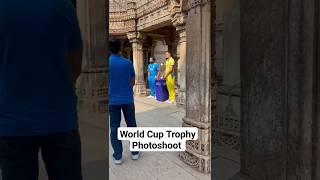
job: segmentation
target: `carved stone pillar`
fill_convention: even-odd
[[[106,35],[108,27],[108,23],[106,23],[108,19],[108,14],[106,11],[106,7],[108,7],[108,1],[102,0],[90,1],[92,0],[77,0],[77,10],[83,41],[83,55],[82,72],[79,79],[77,83],[77,92],[79,99],[79,107],[81,111],[90,112],[106,112],[107,108],[107,74],[108,76],[107,69],[108,64],[106,52],[107,39]]]
[[[180,106],[185,107],[185,102],[186,94],[185,96],[186,88],[186,55],[187,49],[186,28],[186,20],[187,16],[180,10],[181,11],[172,11],[175,12],[172,16],[173,20],[173,24],[176,28],[177,33],[178,31],[179,38],[177,48],[177,55],[178,57],[177,62],[178,66],[177,71],[177,86],[179,87],[177,97],[177,104],[178,108]]]
[[[186,116],[183,120],[183,127],[197,127],[199,130],[199,139],[196,141],[187,141],[186,151],[179,154],[182,160],[191,166],[196,168],[201,171],[207,173],[211,172],[211,149],[210,145],[211,133],[211,92],[210,88],[211,76],[211,41],[210,43],[211,35],[211,14],[210,12],[211,8],[210,1],[188,0],[190,9],[189,9],[186,29],[187,35],[187,41],[186,76],[186,102]]]
[[[135,72],[136,78],[135,76],[136,81],[134,89],[134,93],[137,95],[141,96],[145,96],[146,94],[146,86],[144,78],[144,63],[143,46],[143,42],[145,38],[144,34],[143,34],[139,32],[132,32],[134,33],[129,33],[127,34],[128,38],[132,44],[133,54],[133,61]]]
[[[186,91],[186,56],[187,50],[186,31],[186,27],[184,26],[179,26],[176,28],[179,35],[179,39],[178,46],[177,51],[178,49],[178,53],[177,53],[179,57],[178,62],[178,75],[177,73],[178,79],[178,84],[179,88],[177,98],[177,105],[180,106],[185,107]]]

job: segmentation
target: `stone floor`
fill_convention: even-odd
[[[175,152],[143,152],[140,160],[134,161],[130,159],[130,155],[128,142],[124,142],[124,162],[121,166],[117,166],[110,162],[109,161],[110,169],[110,180],[184,180],[210,180],[210,174],[203,174],[185,164],[178,158],[178,154]],[[176,106],[165,103],[157,102],[156,100],[143,98],[136,98],[136,114],[138,126],[143,127],[181,127],[184,113],[181,109],[176,108]],[[109,157],[112,158],[112,148]]]
[[[82,141],[83,169],[84,180],[171,180],[210,180],[210,174],[203,174],[188,166],[179,159],[177,153],[173,152],[144,152],[138,161],[132,161],[129,157],[128,146],[128,142],[124,142],[124,163],[120,166],[116,166],[109,162],[109,178],[107,178],[108,162],[108,158],[111,158],[112,148],[110,148],[109,156],[107,156],[107,125],[106,116],[93,114],[86,115],[80,114],[80,128]],[[184,112],[173,105],[157,102],[153,99],[141,98],[136,98],[136,107],[137,121],[138,125],[146,127],[150,126],[157,127],[181,127],[182,119]],[[216,148],[214,151],[214,166],[213,170],[214,176],[214,180],[226,180],[239,170],[239,155],[235,152],[230,152],[223,149]],[[40,167],[40,180],[47,180],[46,174],[42,164]]]

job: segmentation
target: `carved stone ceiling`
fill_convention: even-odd
[[[179,11],[179,1],[175,0],[110,0],[110,12],[109,25],[110,23],[109,33],[112,35],[123,35],[131,31],[149,31],[166,26],[172,26],[173,15]]]

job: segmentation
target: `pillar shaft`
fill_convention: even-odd
[[[187,148],[186,152],[181,153],[180,156],[185,162],[203,172],[207,173],[211,172],[211,151],[210,147],[211,129],[211,110],[210,105],[211,99],[210,86],[211,78],[210,74],[211,66],[211,43],[209,40],[211,36],[210,20],[211,16],[210,12],[211,8],[210,2],[202,1],[199,5],[198,1],[189,0],[190,9],[189,10],[186,31],[187,29],[187,37],[188,45],[187,43],[186,74],[186,98],[186,116],[183,120],[183,126],[188,127],[197,127],[199,130],[199,139],[196,141],[187,141]]]
[[[144,61],[143,46],[143,42],[144,38],[143,34],[139,33],[140,32],[136,32],[134,33],[128,34],[128,37],[131,43],[132,43],[133,57],[133,61],[135,72],[135,79],[136,83],[134,89],[135,94],[138,95],[142,96],[146,95],[146,87],[144,77]]]
[[[92,0],[77,0],[77,10],[79,21],[80,26],[82,34],[83,44],[83,55],[82,72],[80,77],[77,83],[77,93],[79,97],[79,101],[80,109],[87,112],[105,112],[107,108],[107,74],[108,76],[107,69],[108,64],[106,51],[107,39],[106,35],[108,27],[108,15],[106,11],[106,7],[108,7],[108,1],[102,0],[90,1]]]
[[[176,28],[179,35],[178,50],[178,57],[179,55],[178,64],[178,83],[179,89],[177,99],[177,105],[180,106],[185,106],[185,101],[186,97],[185,92],[186,94],[186,63],[187,47],[186,32],[185,25],[181,26],[179,26]]]

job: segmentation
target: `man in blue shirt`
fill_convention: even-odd
[[[77,118],[76,103],[76,97],[74,87],[75,82],[81,71],[81,40],[80,31],[74,7],[69,0],[0,0],[0,165],[3,180],[38,180],[38,153],[41,151],[48,175],[50,180],[81,180],[81,149]]]
[[[147,97],[150,98],[156,98],[155,85],[155,81],[159,71],[159,66],[156,62],[155,64],[155,58],[150,58],[149,62],[151,63],[148,66],[148,70],[147,68],[148,74],[148,80],[150,91],[150,96]]]
[[[110,40],[109,47],[110,47],[111,55],[109,58],[109,103],[110,123],[110,127],[111,131],[110,135],[111,139],[111,143],[114,150],[113,158],[113,162],[117,165],[122,164],[122,154],[123,150],[122,143],[117,137],[117,130],[120,126],[121,120],[121,111],[123,112],[126,123],[128,127],[137,127],[136,123],[135,114],[135,110],[133,92],[133,87],[135,83],[135,74],[132,62],[130,60],[126,59],[121,56],[121,42],[118,40]],[[139,152],[132,152],[132,159],[136,161],[139,157]]]

